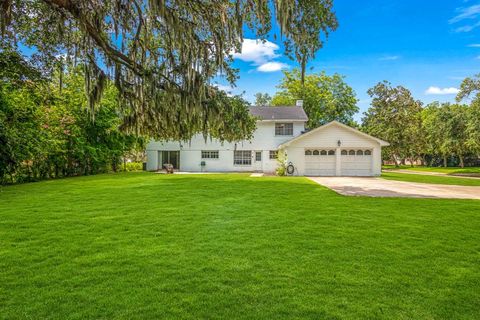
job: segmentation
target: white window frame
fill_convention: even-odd
[[[252,164],[252,151],[250,150],[235,150],[233,155],[233,162],[234,166],[251,166]]]
[[[209,160],[218,160],[219,158],[219,150],[201,150],[201,159],[204,160],[204,159]]]
[[[280,123],[275,123],[275,136],[293,136],[293,123],[287,122],[284,122]]]
[[[278,150],[270,150],[269,153],[269,159],[272,160],[276,160],[278,157]]]

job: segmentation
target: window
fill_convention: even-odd
[[[305,155],[309,156],[312,155],[312,151],[310,150],[306,150],[305,153]]]
[[[348,154],[347,150],[342,150],[341,153],[341,155],[347,155]]]
[[[274,160],[272,159],[277,159],[278,153],[278,151],[274,150],[270,150],[269,153],[269,159]]]
[[[371,150],[365,150],[364,155],[366,156],[370,156],[371,154]]]
[[[355,155],[355,150],[349,150],[349,155]]]
[[[259,162],[262,161],[262,152],[260,151],[256,151],[255,154],[255,161]]]
[[[218,150],[214,151],[203,151],[202,149],[201,154],[201,158],[204,159],[219,159],[219,152]]]
[[[286,136],[293,135],[293,123],[276,123],[275,126],[275,135],[277,136],[288,135]]]
[[[313,155],[319,155],[319,151],[318,150],[314,150],[313,153]]]
[[[329,150],[328,153],[328,155],[335,155],[335,150]]]
[[[323,156],[327,155],[327,151],[325,150],[321,150],[320,154]]]
[[[364,153],[363,150],[357,150],[356,155],[359,156],[363,156]]]
[[[248,151],[242,150],[236,150],[238,151],[234,151],[234,165],[251,165],[252,159],[251,151],[249,149]]]

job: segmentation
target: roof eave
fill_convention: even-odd
[[[385,141],[372,136],[362,132],[357,129],[351,127],[340,122],[334,120],[322,126],[316,128],[312,130],[293,138],[280,145],[279,146],[280,149],[288,146],[293,142],[303,138],[323,129],[324,129],[334,124],[336,124],[340,126],[363,136],[367,138],[375,141],[380,144],[381,147],[390,145],[389,143]]]
[[[309,120],[307,119],[257,119],[257,121],[268,122],[276,122],[280,121],[285,122],[306,122]]]

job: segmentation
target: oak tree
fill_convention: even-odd
[[[248,30],[258,38],[265,39],[271,32],[273,23],[278,25],[279,35],[284,45],[286,55],[299,62],[303,76],[306,64],[322,46],[328,34],[337,28],[337,21],[331,0],[221,0],[203,1],[181,0],[29,0],[1,0],[0,27],[3,41],[22,44],[36,49],[36,56],[42,64],[45,71],[62,69],[64,63],[81,63],[84,67],[86,89],[90,108],[94,108],[100,101],[108,79],[112,80],[117,88],[120,104],[123,108],[124,128],[131,131],[148,134],[158,138],[187,139],[197,132],[208,134],[211,130],[220,134],[219,139],[236,140],[247,136],[250,119],[245,111],[232,126],[225,127],[223,113],[235,113],[235,105],[228,104],[215,87],[210,84],[212,78],[220,74],[233,84],[237,76],[231,65],[232,53],[240,51],[244,33]]]

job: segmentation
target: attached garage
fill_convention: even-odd
[[[358,149],[359,150],[352,149],[348,150],[346,149],[342,149],[340,154],[341,170],[341,176],[371,176],[373,169],[373,159],[371,150],[367,149],[368,150]]]
[[[381,174],[381,147],[390,145],[384,141],[366,134],[356,129],[335,121],[303,134],[283,144],[278,148],[286,154],[287,162],[295,167],[294,175],[319,176],[377,176]]]
[[[305,174],[311,176],[336,176],[336,163],[335,150],[313,149],[314,150],[307,149],[309,150],[305,150]]]

